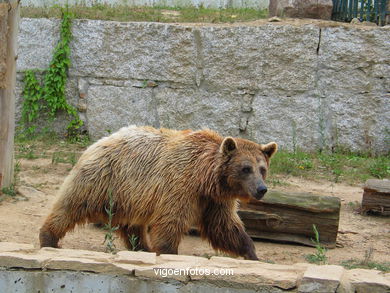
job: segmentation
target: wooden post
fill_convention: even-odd
[[[0,0],[0,187],[9,187],[13,181],[13,155],[15,120],[15,98],[16,64],[17,37],[19,17],[19,1],[7,0]]]

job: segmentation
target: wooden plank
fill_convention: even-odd
[[[371,179],[366,181],[364,188],[362,203],[362,211],[366,213],[369,212],[373,212],[385,216],[390,216],[390,180]]]
[[[329,248],[335,247],[339,223],[340,203],[340,199],[336,197],[314,195],[305,193],[292,193],[269,191],[262,201],[251,201],[246,204],[242,204],[240,208],[239,214],[245,225],[248,234],[253,238],[266,239],[276,241],[293,242],[311,246],[315,246],[311,240],[315,238],[313,227],[315,224],[320,235],[320,242],[325,246]]]
[[[13,180],[13,147],[14,143],[15,115],[15,97],[14,93],[16,74],[16,61],[17,37],[19,17],[19,1],[4,1],[0,0],[0,21],[1,25],[0,32],[0,63],[5,67],[0,66],[0,89],[0,187],[7,187],[11,185]]]

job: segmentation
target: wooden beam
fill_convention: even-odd
[[[17,37],[19,18],[19,1],[14,1],[0,0],[0,187],[7,187],[11,185],[13,181],[13,155],[15,120],[15,93],[16,69],[16,61]]]

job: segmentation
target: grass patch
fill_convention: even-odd
[[[52,164],[64,163],[68,163],[72,165],[73,167],[76,163],[78,158],[77,159],[76,153],[72,152],[67,152],[60,151],[56,152],[53,152],[52,157]]]
[[[96,4],[91,7],[79,5],[72,6],[68,8],[70,13],[77,19],[88,19],[109,20],[125,22],[130,21],[137,21],[160,22],[168,23],[173,22],[186,23],[184,22],[195,23],[199,22],[206,23],[228,23],[250,21],[267,18],[268,16],[268,9],[261,10],[249,8],[238,8],[216,9],[201,7],[184,7],[180,8],[164,7],[132,7],[124,5],[113,6],[102,4]],[[61,18],[61,7],[57,6],[51,7],[21,7],[21,16],[31,18],[51,18],[49,17]]]
[[[302,177],[310,179],[323,179],[335,182],[343,181],[349,183],[363,182],[370,178],[376,178],[381,179],[386,178],[390,178],[390,155],[386,155],[374,157],[367,154],[360,154],[347,152],[323,153],[314,152],[310,153],[300,151],[290,152],[281,150],[273,157],[271,165],[272,174],[277,175],[289,175]]]
[[[18,159],[22,158],[30,160],[41,158],[51,158],[53,164],[60,163],[69,163],[73,165],[76,163],[78,158],[76,153],[82,151],[92,143],[88,137],[89,136],[78,136],[77,139],[63,139],[54,133],[48,133],[44,134],[40,134],[33,138],[22,135],[15,136],[15,157]]]
[[[341,262],[341,265],[347,269],[354,269],[358,268],[367,269],[374,269],[379,270],[385,272],[390,272],[390,262],[386,262],[382,263],[370,261],[368,262],[361,261],[359,260],[352,259]]]
[[[372,261],[374,250],[371,246],[370,248],[366,250],[365,255],[363,260],[352,259],[341,262],[341,265],[348,269],[354,269],[358,268],[369,269],[374,269],[379,270],[385,272],[390,272],[390,262],[383,262],[381,263]]]

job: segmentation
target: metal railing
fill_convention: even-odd
[[[333,6],[332,19],[335,20],[349,22],[355,17],[361,21],[368,21],[377,23],[379,25],[384,25],[389,23],[390,19],[390,13],[389,0],[333,0]]]

